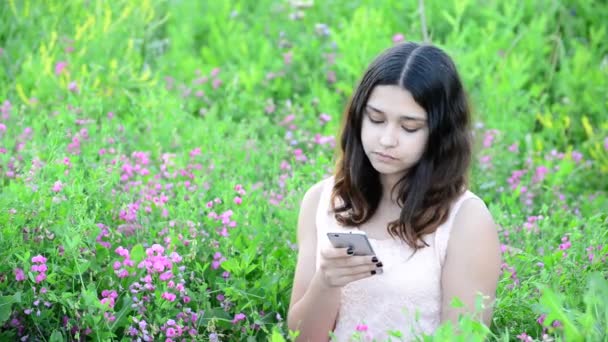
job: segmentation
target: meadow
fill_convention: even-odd
[[[389,0],[284,1],[102,0],[63,1],[6,0],[0,6],[0,341],[183,341],[291,341],[298,334],[287,329],[286,318],[297,253],[296,228],[300,200],[308,187],[332,173],[342,112],[366,65],[382,50],[401,41],[429,41],[445,49],[456,61],[474,108],[475,157],[470,189],[485,200],[499,226],[503,262],[493,323],[487,327],[463,316],[457,336],[450,325],[443,325],[434,336],[420,336],[424,341],[608,341],[608,24],[608,5],[605,1]],[[374,338],[353,329],[354,338],[362,341]]]

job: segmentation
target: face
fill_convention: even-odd
[[[390,85],[381,85],[374,88],[364,109],[362,121],[361,136],[363,148],[373,167],[382,175],[388,176],[393,175],[401,175],[420,160],[428,140],[427,113],[413,98],[410,92],[398,86]]]

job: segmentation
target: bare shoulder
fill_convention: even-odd
[[[301,202],[300,207],[299,219],[300,223],[298,226],[298,235],[307,234],[309,233],[311,226],[313,226],[314,220],[319,203],[322,191],[328,179],[323,179],[310,187],[305,193],[303,197]]]
[[[324,179],[319,181],[310,187],[305,193],[302,200],[301,205],[302,209],[309,207],[315,207],[318,205],[323,188],[326,183],[329,179]]]
[[[480,235],[479,238],[487,237],[487,238],[497,234],[497,227],[494,221],[494,219],[485,202],[476,196],[467,199],[463,202],[455,216],[452,231],[452,235],[463,235],[467,236],[474,235]]]

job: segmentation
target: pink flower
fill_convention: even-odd
[[[15,280],[18,281],[24,281],[25,279],[25,275],[23,270],[19,268],[17,268],[14,270],[15,276]]]
[[[59,61],[61,62],[57,62],[55,66],[55,73],[58,77],[64,71],[68,64],[68,63],[64,61]]]
[[[167,271],[163,273],[159,276],[159,277],[161,281],[166,281],[172,278],[173,278],[173,273],[171,271]]]
[[[321,124],[324,124],[330,121],[331,120],[331,116],[327,115],[329,114],[321,113],[319,117]]]
[[[38,255],[34,257],[30,260],[34,263],[46,263],[47,261],[48,260],[44,257],[40,255]]]
[[[123,257],[129,257],[129,251],[121,246],[117,247],[119,248],[116,248],[115,252],[119,255]]]
[[[559,249],[562,250],[566,250],[570,248],[571,246],[571,242],[569,241],[567,241],[559,245]]]
[[[512,144],[508,149],[509,151],[514,153],[518,152],[518,144],[516,143]]]
[[[307,159],[308,158],[304,155],[302,150],[300,149],[295,149],[294,152],[293,152],[296,159],[296,160],[301,161],[306,161]]]
[[[44,273],[39,273],[35,278],[35,282],[38,283],[39,283],[45,280],[46,278],[46,274]]]
[[[39,265],[32,265],[31,269],[34,273],[35,272],[43,273],[47,271],[47,267],[46,264],[41,264]]]
[[[289,65],[292,63],[293,57],[293,52],[291,51],[288,52],[283,54],[284,62],[284,64]]]
[[[242,203],[242,199],[240,197],[236,196],[234,199],[234,203],[238,205],[240,205]]]
[[[217,67],[213,69],[210,74],[212,78],[213,77],[216,77],[220,72],[220,68]]]
[[[368,330],[368,326],[364,324],[358,324],[356,327],[356,331],[360,332],[364,332]]]
[[[405,40],[405,36],[403,34],[399,33],[398,33],[394,35],[393,34],[392,40],[394,44],[399,43]]]
[[[79,89],[77,83],[75,81],[71,81],[73,82],[70,82],[68,86],[68,90],[71,92],[78,92]]]
[[[53,186],[52,189],[53,192],[57,192],[56,193],[61,191],[63,187],[63,185],[61,181],[56,181]]]
[[[176,336],[176,333],[174,328],[168,328],[166,331],[167,338],[168,337],[172,337]]]
[[[176,296],[175,294],[168,292],[164,292],[161,297],[164,299],[169,300],[167,301],[173,302],[175,300]]]
[[[246,317],[243,313],[239,313],[235,315],[232,321],[233,325],[234,324],[247,318]]]
[[[518,339],[525,342],[531,342],[534,340],[524,332],[517,336]]]

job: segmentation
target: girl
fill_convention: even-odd
[[[485,203],[468,189],[467,175],[471,161],[470,111],[465,92],[453,60],[436,46],[405,43],[390,48],[375,59],[365,73],[346,109],[340,140],[340,154],[334,174],[311,187],[302,199],[297,231],[299,251],[288,317],[288,328],[299,331],[299,341],[327,341],[331,335],[344,342],[360,327],[378,341],[386,341],[391,331],[400,331],[406,341],[423,333],[430,334],[444,321],[457,322],[459,313],[474,313],[477,294],[484,295],[486,306],[480,318],[486,325],[490,324],[501,263],[497,230]],[[376,256],[352,256],[352,250],[331,247],[326,232],[365,231],[375,252]],[[455,296],[465,305],[459,309],[450,306]]]

